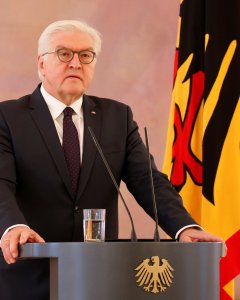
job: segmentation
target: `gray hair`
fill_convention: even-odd
[[[85,23],[81,21],[75,20],[60,20],[62,21],[57,21],[52,23],[45,28],[40,37],[38,43],[38,55],[41,55],[46,52],[49,51],[49,46],[51,39],[52,35],[53,35],[58,32],[69,31],[78,31],[86,33],[90,35],[93,40],[94,44],[94,48],[92,49],[97,53],[95,54],[99,54],[101,50],[101,36],[99,32]]]

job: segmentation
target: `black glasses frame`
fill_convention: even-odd
[[[52,54],[56,53],[58,58],[61,62],[70,62],[73,58],[75,53],[79,54],[78,55],[79,61],[84,64],[89,64],[93,61],[96,56],[96,53],[94,51],[90,50],[73,51],[73,50],[65,48],[61,48],[56,50],[55,51],[43,53],[41,56],[47,55],[48,54]],[[68,53],[72,53],[71,54],[70,58],[66,60],[61,59],[60,53],[62,50],[66,50],[70,52]],[[81,54],[85,53],[91,53],[92,55],[91,60],[87,62],[83,61],[81,55]]]

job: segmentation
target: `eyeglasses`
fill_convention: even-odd
[[[61,62],[66,62],[64,63],[70,62],[73,58],[75,53],[79,54],[78,55],[79,61],[84,64],[90,64],[94,59],[96,55],[96,53],[90,50],[74,51],[69,49],[63,48],[50,52],[43,53],[42,56],[55,53],[57,54],[58,58]]]

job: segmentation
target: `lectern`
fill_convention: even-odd
[[[92,243],[44,243],[40,244],[34,243],[23,245],[20,250],[20,259],[35,258],[50,258],[50,300],[149,300],[219,300],[219,260],[222,255],[223,243],[204,243],[154,242],[139,242],[114,242]]]

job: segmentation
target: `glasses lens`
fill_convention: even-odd
[[[73,52],[71,50],[67,49],[59,49],[58,51],[57,49],[57,54],[60,61],[65,62],[69,62],[73,57]]]
[[[88,64],[92,62],[94,58],[95,55],[96,54],[90,51],[82,51],[80,52],[79,53],[79,58],[80,62],[84,64]]]

